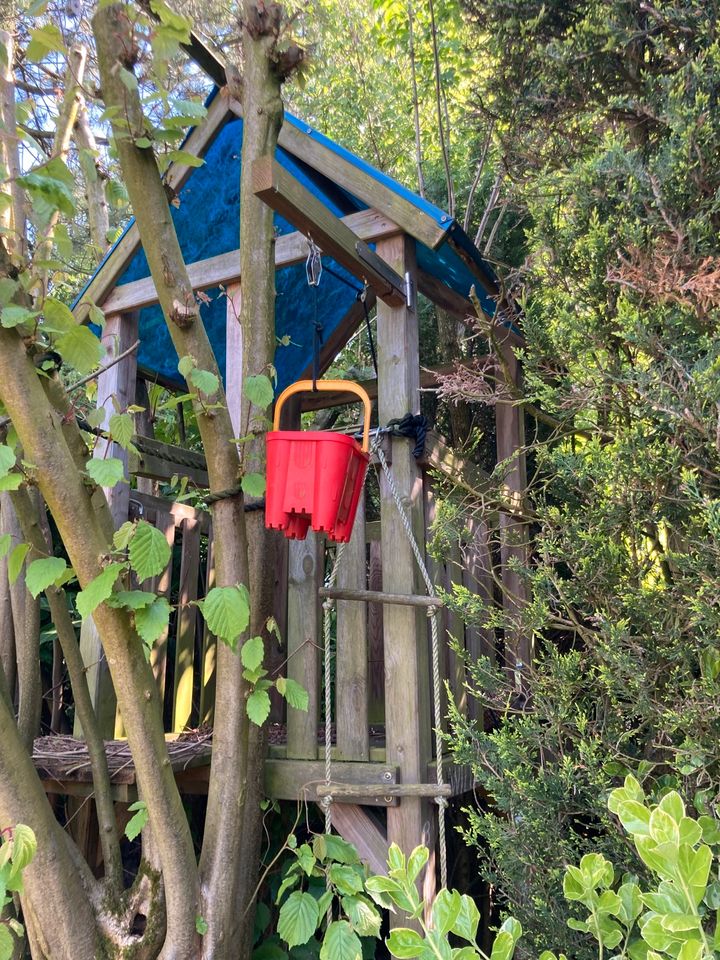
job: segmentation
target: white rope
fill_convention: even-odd
[[[435,590],[400,495],[380,445],[382,440],[382,431],[378,430],[373,440],[371,452],[376,454],[384,472],[415,559],[424,581],[429,596],[434,596]],[[441,717],[438,610],[434,607],[428,607],[431,626],[432,665],[432,680],[434,705],[437,785],[444,786],[442,750],[443,745]],[[330,787],[332,776],[331,722],[332,716],[331,689],[331,656],[330,651],[332,598],[327,598],[323,604],[325,708],[325,777],[326,787]],[[438,795],[435,799],[438,809],[438,843],[440,855],[440,878],[442,887],[447,888],[447,858],[445,812],[447,805],[445,797]],[[325,584],[328,589],[334,587],[345,546],[343,542],[338,545],[333,566]],[[322,800],[325,816],[325,832],[330,834],[332,827],[332,817],[331,812],[332,798],[329,793]]]

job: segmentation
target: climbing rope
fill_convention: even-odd
[[[334,600],[328,597],[323,604],[325,708],[325,783],[328,790],[322,801],[325,817],[325,832],[330,833],[332,824],[330,785],[332,781],[332,757],[331,734],[332,705],[331,698],[331,655],[330,650],[331,628],[331,616]],[[386,429],[377,429],[370,451],[376,455],[384,472],[407,538],[424,581],[429,596],[433,596],[435,591],[400,495],[381,447],[382,435],[393,431]],[[439,640],[438,609],[432,605],[428,610],[431,626],[431,659],[435,725],[436,770],[438,787],[444,787],[442,749],[443,743],[441,721],[441,688],[439,662]],[[447,857],[445,811],[448,801],[438,792],[435,801],[438,807],[438,843],[440,854],[440,878],[442,887],[447,888]],[[332,589],[335,584],[345,545],[341,542],[338,546],[333,565],[325,583],[326,588]]]

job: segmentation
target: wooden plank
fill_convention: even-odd
[[[133,475],[167,481],[174,475],[185,476],[199,487],[207,487],[209,483],[205,458],[203,454],[147,437],[139,437],[134,438],[139,453],[131,455],[128,468]]]
[[[181,565],[178,604],[173,701],[172,730],[177,733],[182,732],[189,724],[192,712],[195,643],[198,613],[197,608],[193,603],[197,598],[197,592],[199,568],[200,534],[199,526],[194,520],[185,519],[182,523]]]
[[[384,659],[383,630],[383,604],[371,602],[368,606],[368,657],[369,687],[368,720],[370,724],[381,724],[385,721],[384,700]],[[382,546],[379,537],[369,543],[369,587],[374,593],[382,589]]]
[[[200,698],[199,719],[200,724],[213,724],[216,683],[217,649],[217,639],[209,630],[204,621],[201,661],[202,677]],[[208,539],[208,549],[206,571],[206,595],[215,585],[214,543],[211,529]]]
[[[255,195],[313,239],[322,251],[333,258],[361,281],[366,281],[378,297],[395,307],[405,303],[404,277],[397,273],[345,224],[295,178],[270,156],[257,159],[253,165],[253,185]]]
[[[236,438],[241,436],[242,429],[240,420],[242,403],[243,361],[243,332],[240,322],[240,317],[242,297],[239,283],[233,283],[226,288],[226,359],[225,390],[228,408],[234,432]]]
[[[402,782],[422,783],[430,752],[430,698],[426,616],[417,608],[389,605],[384,608],[386,746],[388,763],[400,766]],[[379,419],[382,424],[408,413],[419,413],[419,348],[417,315],[414,308],[392,308],[380,301],[377,312]],[[385,478],[381,472],[381,536],[383,567],[383,591],[390,593],[423,594],[422,582],[394,500]],[[392,438],[392,465],[393,477],[418,543],[424,544],[424,523],[421,472],[412,452],[412,446],[406,439]],[[388,809],[388,842],[396,842],[407,855],[421,842],[426,821],[433,821],[434,813],[426,802],[418,798],[405,800],[399,807]],[[378,251],[399,273],[415,275],[415,250],[410,238],[398,237],[378,243]]]
[[[328,588],[320,587],[318,593],[321,598],[329,597],[343,601],[364,602],[370,601],[383,604],[417,607],[444,607],[444,602],[440,597],[432,595],[397,594],[380,591],[374,591],[362,589]]]
[[[113,737],[116,721],[116,699],[108,665],[94,621],[89,617],[82,622],[80,638],[81,653],[87,668],[86,672],[91,698],[102,734],[106,738]],[[118,409],[123,411],[135,401],[137,363],[136,353],[132,352],[100,374],[97,381],[97,407],[105,412],[102,427],[107,429],[110,418]],[[105,364],[126,351],[137,341],[138,322],[137,313],[115,314],[107,318],[101,339]],[[105,490],[113,521],[116,528],[128,519],[130,484],[124,482]],[[98,438],[93,454],[96,458],[117,458],[123,463],[126,475],[128,470],[128,452],[111,440]],[[76,717],[74,736],[82,736],[81,726]]]
[[[318,589],[323,579],[323,540],[310,530],[305,541],[289,542],[288,573],[287,676],[299,683],[308,693],[309,701],[307,712],[287,707],[287,757],[294,759],[317,759],[317,733],[320,720],[320,664],[321,622]]]
[[[220,285],[227,286],[240,282],[240,251],[237,249],[188,265],[188,274],[194,290],[206,290]],[[140,308],[157,303],[157,294],[153,279],[149,277],[118,286],[111,290],[103,304],[103,308],[108,311],[117,311]],[[373,242],[380,238],[390,236],[399,232],[397,225],[373,208],[345,216],[341,221],[363,241]],[[309,248],[306,236],[299,231],[279,236],[275,242],[275,266],[279,269],[302,262],[307,258]]]
[[[483,602],[489,606],[493,603],[494,583],[489,526],[486,520],[471,519],[468,525],[470,532],[470,539],[464,549],[463,583],[466,588],[480,597]],[[494,628],[482,625],[466,624],[466,647],[471,662],[476,663],[483,657],[487,657],[494,665],[496,653]],[[471,696],[468,700],[468,716],[483,729],[483,708],[476,698]]]
[[[140,507],[140,515],[157,513],[159,511],[167,511],[173,518],[176,526],[180,526],[182,520],[187,519],[197,522],[203,535],[208,535],[210,527],[210,518],[209,514],[186,503],[173,501],[151,495],[133,491],[132,502]]]
[[[283,760],[270,758],[265,761],[265,790],[268,797],[279,800],[318,800],[317,788],[325,782],[325,773],[324,762],[320,760]],[[397,768],[391,764],[348,762],[338,762],[333,765],[333,776],[344,783],[365,784],[377,785],[382,788],[397,782],[398,774]]]
[[[527,565],[529,546],[528,524],[512,513],[512,508],[521,514],[527,482],[526,468],[524,412],[522,407],[508,400],[498,402],[495,407],[498,463],[505,462],[504,486],[511,509],[502,511],[499,516],[501,575],[503,590],[503,606],[512,624],[506,632],[506,667],[513,681],[517,694],[521,694],[525,686],[523,672],[532,662],[532,638],[520,628],[519,622],[523,608],[528,601],[528,588],[524,580],[513,568],[514,562]],[[521,395],[522,374],[520,364],[510,343],[506,342],[499,345],[500,360],[510,382],[505,389],[506,394],[515,393]]]
[[[336,742],[339,757],[348,760],[369,760],[367,619],[367,603],[339,600],[337,607],[336,681],[335,694]],[[361,496],[351,538],[345,547],[338,573],[338,585],[341,590],[363,590],[367,584],[367,571],[365,525],[365,499]]]
[[[333,827],[344,839],[353,844],[363,862],[367,864],[371,873],[375,875],[386,875],[388,868],[386,863],[388,847],[386,834],[369,814],[359,806],[350,804],[343,804],[334,807],[332,813]]]
[[[403,782],[383,786],[380,791],[376,785],[342,783],[334,779],[329,784],[325,783],[317,786],[316,790],[319,798],[330,797],[338,803],[349,801],[369,799],[381,800],[389,805],[389,800],[397,798],[424,797],[433,798],[441,796],[448,797],[452,795],[452,790],[449,784],[440,785],[435,782],[428,782],[420,784],[408,784]],[[382,797],[377,796],[382,792]]]
[[[73,312],[79,323],[87,322],[91,304],[102,305],[108,294],[140,246],[140,238],[137,226],[134,221],[107,255],[100,268],[90,282]],[[183,150],[202,157],[221,128],[233,115],[227,98],[218,94],[210,105],[207,115],[201,124],[194,128],[183,145]],[[177,163],[170,166],[165,177],[165,182],[172,191],[179,192],[194,168],[185,164]]]
[[[445,238],[451,219],[447,217],[447,226],[437,224],[435,220],[410,201],[325,145],[319,140],[286,121],[281,128],[278,142],[281,147],[301,159],[370,206],[375,206],[389,216],[408,234],[433,249],[439,246]],[[233,101],[232,108],[237,110],[237,105]]]

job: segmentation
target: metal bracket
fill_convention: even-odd
[[[413,309],[414,301],[414,281],[409,271],[407,271],[404,276],[404,289],[406,304],[407,309]]]

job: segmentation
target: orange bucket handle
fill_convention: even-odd
[[[364,404],[364,416],[362,449],[366,454],[369,450],[369,433],[371,414],[371,400],[365,389],[355,382],[344,380],[317,380],[316,385],[317,391],[334,392],[345,392],[355,394]],[[312,391],[313,387],[313,380],[300,380],[289,386],[281,393],[276,402],[273,424],[273,431],[279,430],[280,417],[282,406],[289,397],[298,393]]]

